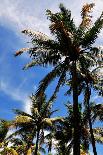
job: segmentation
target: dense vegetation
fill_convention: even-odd
[[[81,13],[82,20],[78,27],[76,26],[72,17],[71,16],[71,11],[67,10],[61,3],[59,7],[60,11],[56,13],[53,13],[49,10],[47,10],[47,16],[51,23],[49,27],[53,38],[51,38],[40,32],[33,32],[30,30],[23,30],[22,32],[30,37],[32,46],[31,48],[24,48],[16,52],[15,56],[22,55],[26,50],[31,58],[31,62],[24,67],[24,69],[35,66],[40,66],[47,67],[51,65],[52,69],[42,80],[39,84],[38,89],[35,94],[30,97],[32,103],[31,110],[31,115],[25,112],[20,110],[15,110],[16,115],[15,119],[9,122],[1,119],[0,132],[0,148],[1,154],[16,155],[30,155],[32,154],[37,155],[44,154],[48,151],[48,155],[52,155],[52,150],[55,149],[56,155],[65,155],[69,154],[78,155],[84,155],[89,154],[89,147],[92,143],[93,151],[94,155],[97,155],[96,143],[103,143],[103,128],[98,126],[97,128],[92,125],[99,121],[103,121],[103,107],[102,103],[96,104],[90,100],[93,91],[99,95],[103,96],[103,90],[102,83],[103,81],[102,76],[99,71],[103,68],[102,56],[102,52],[100,48],[95,46],[94,45],[99,33],[103,26],[103,12],[101,15],[93,24],[92,21],[92,17],[90,13],[94,6],[93,2],[92,4],[87,4],[83,6]],[[68,91],[66,92],[67,98],[69,94],[73,98],[73,103],[69,103],[65,105],[67,109],[67,116],[63,117],[51,117],[57,110],[52,109],[53,102],[56,100],[57,94],[59,90],[63,85],[68,86]],[[45,91],[53,80],[58,78],[58,82],[53,93],[51,97],[47,100]],[[11,135],[7,136],[7,134],[10,129],[16,129]],[[78,98],[83,93],[83,98],[80,104]]]

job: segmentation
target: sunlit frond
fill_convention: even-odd
[[[93,3],[89,4],[85,4],[82,9],[81,13],[82,19],[82,21],[80,25],[80,28],[84,29],[89,28],[90,28],[91,20],[92,16],[88,14],[92,13],[91,12],[95,4]]]
[[[15,122],[16,124],[21,123],[27,123],[31,121],[31,118],[27,116],[26,116],[18,115],[20,116],[16,116]]]

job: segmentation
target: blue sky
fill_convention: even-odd
[[[0,56],[0,118],[11,119],[15,116],[14,115],[11,109],[18,108],[25,110],[26,112],[30,112],[30,102],[28,96],[37,89],[38,84],[39,82],[46,73],[50,71],[51,68],[47,68],[43,69],[38,67],[30,69],[26,71],[23,71],[22,68],[29,60],[29,59],[25,53],[22,57],[15,58],[14,55],[15,51],[23,47],[28,47],[27,43],[28,39],[24,37],[20,32],[24,29],[31,29],[43,32],[47,34],[47,35],[51,35],[50,34],[48,27],[49,23],[45,14],[45,9],[49,9],[53,11],[58,11],[58,7],[59,3],[63,3],[68,9],[72,10],[72,14],[77,26],[80,21],[80,13],[82,5],[87,2],[95,2],[96,4],[93,15],[93,19],[95,20],[100,14],[103,9],[103,0],[72,0],[74,1],[68,0],[28,0],[0,0]],[[63,96],[65,89],[62,88],[59,94],[58,100],[55,105],[55,108],[58,108],[62,109],[60,113],[57,114],[65,114],[65,110],[66,109],[62,108],[64,101],[65,103],[65,99]],[[102,31],[97,42],[97,44],[101,46],[103,43],[103,31]],[[103,146],[99,145],[98,148],[99,155],[103,155]],[[98,97],[93,95],[91,100],[95,100],[98,102],[102,101]],[[51,86],[48,90],[48,94],[50,95],[51,91]]]

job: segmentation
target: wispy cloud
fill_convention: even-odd
[[[85,2],[86,3],[95,2],[96,4],[94,15],[94,19],[95,18],[100,14],[102,10],[103,4],[102,0],[77,0],[72,1],[68,0],[54,0],[56,1],[48,0],[50,1],[44,0],[34,0],[17,0],[19,1],[11,0],[3,0],[0,6],[0,18],[1,24],[5,24],[6,25],[8,23],[7,27],[8,26],[9,26],[13,28],[16,28],[16,30],[20,30],[19,31],[26,28],[35,29],[41,31],[42,31],[48,34],[49,33],[48,26],[49,23],[47,19],[46,21],[45,11],[46,9],[50,9],[53,11],[57,11],[59,3],[63,3],[66,7],[72,10],[73,18],[74,16],[77,23],[80,21],[80,14],[81,8]]]
[[[13,87],[9,85],[10,84],[6,82],[2,80],[1,82],[0,80],[0,90],[5,93],[5,94],[10,96],[13,100],[22,101],[23,103],[26,96],[26,95],[23,91],[23,93],[19,90],[21,89],[15,88],[13,88]]]
[[[29,93],[24,91],[21,89],[21,86],[23,86],[25,80],[26,82],[25,78],[24,81],[16,88],[12,87],[9,82],[8,84],[7,82],[2,80],[1,82],[0,80],[0,91],[4,93],[9,96],[12,100],[16,101],[20,101],[23,105],[23,110],[28,113],[30,113],[31,103],[29,97],[27,96],[31,94],[27,94]]]
[[[35,7],[35,5],[37,5],[35,1],[30,0],[30,2],[29,2],[26,0],[21,0],[23,1],[19,0],[17,1],[11,0],[4,0],[2,4],[1,2],[0,8],[1,12],[0,10],[0,20],[2,25],[11,27],[16,30],[21,31],[23,29],[29,28],[34,29],[38,29],[42,31],[42,30],[47,32],[47,22],[44,22],[43,18],[41,18],[39,13],[38,12],[37,8],[38,6]]]

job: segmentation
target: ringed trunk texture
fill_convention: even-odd
[[[73,113],[74,117],[73,115],[74,119],[74,126],[73,124],[74,128],[73,143],[74,143],[73,146],[73,155],[80,155],[80,134],[81,136],[80,127],[80,115],[78,103],[78,81],[76,69],[76,61],[74,61],[73,64],[72,80],[73,94]]]
[[[88,116],[89,124],[91,137],[92,145],[94,155],[97,155],[96,147],[95,140],[93,132],[92,124],[91,117],[91,111],[89,103],[90,99],[91,91],[89,88],[88,83],[87,86],[87,104]]]

